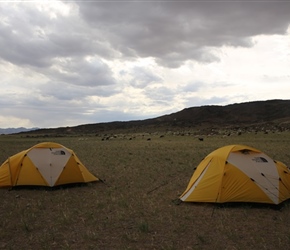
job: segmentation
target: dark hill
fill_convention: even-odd
[[[198,107],[188,108],[176,113],[158,118],[164,121],[179,121],[187,125],[194,123],[199,125],[199,124],[228,125],[232,125],[239,124],[243,125],[258,124],[270,122],[279,123],[283,120],[290,121],[290,100],[273,100],[269,101],[261,101],[227,105],[228,106],[204,106]]]
[[[205,132],[210,130],[213,128],[220,129],[224,128],[235,129],[239,129],[243,128],[260,130],[273,129],[282,131],[290,128],[290,100],[269,100],[267,101],[259,101],[228,105],[226,106],[204,106],[187,108],[181,111],[151,119],[122,122],[119,121],[104,123],[89,124],[72,127],[66,127],[51,129],[44,129],[33,131],[33,134],[56,134],[61,135],[68,134],[115,133],[138,132],[170,131],[183,130],[197,130]]]

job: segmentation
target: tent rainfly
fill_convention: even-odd
[[[99,179],[89,172],[87,168],[82,164],[74,152],[60,144],[51,142],[43,142],[10,157],[0,166],[0,187],[9,187],[27,185],[47,186],[51,187],[65,184],[76,183],[84,183],[98,181]]]
[[[230,145],[219,148],[208,155],[200,162],[193,174],[185,191],[180,197],[180,200],[186,202],[211,202],[215,203],[236,202],[250,202],[257,203],[278,204],[290,198],[290,172],[286,165],[279,161],[275,161],[261,151],[251,147],[243,145]]]

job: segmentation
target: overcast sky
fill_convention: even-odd
[[[47,128],[113,121],[124,121],[151,118],[179,111],[185,108],[207,105],[224,105],[258,100],[281,99],[290,99],[290,1],[233,1],[177,1],[137,1],[14,1],[0,1],[0,128],[17,127],[36,127]]]

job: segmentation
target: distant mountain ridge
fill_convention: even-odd
[[[23,132],[27,132],[39,129],[40,128],[31,128],[20,127],[16,128],[4,128],[6,129],[0,128],[0,134],[11,134]]]
[[[290,129],[290,100],[268,100],[266,101],[258,101],[232,104],[224,106],[211,105],[196,107],[186,108],[178,112],[154,118],[143,120],[127,121],[125,122],[119,121],[103,123],[87,124],[70,127],[63,127],[51,129],[40,129],[29,132],[35,134],[53,134],[58,135],[73,134],[110,133],[143,132],[151,132],[160,130],[165,131],[196,129],[209,131],[211,128],[242,127],[263,128],[270,128],[274,127],[278,130]]]

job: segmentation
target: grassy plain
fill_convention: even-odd
[[[0,135],[0,164],[10,156],[41,142],[48,141],[58,142],[73,150],[88,169],[94,174],[104,180],[104,183],[100,182],[70,187],[63,187],[55,189],[33,188],[0,189],[0,249],[120,249],[261,249],[288,249],[290,245],[290,202],[286,201],[280,210],[264,205],[248,204],[222,205],[212,204],[182,203],[178,205],[174,202],[185,189],[194,169],[205,156],[219,147],[231,144],[244,144],[258,148],[273,158],[281,161],[290,167],[290,132],[233,135],[224,137],[220,135],[205,136],[203,141],[192,135],[177,135],[143,134],[119,135],[103,141],[101,136],[76,136],[72,137],[36,138],[17,135]]]

